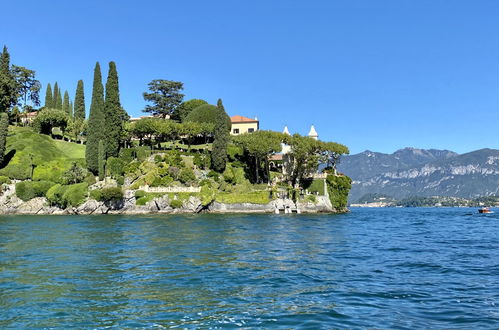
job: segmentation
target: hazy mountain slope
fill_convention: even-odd
[[[387,154],[369,151],[368,150],[361,153],[342,157],[341,162],[338,167],[339,171],[345,173],[354,180],[362,180],[389,171],[399,170],[412,167],[434,161],[451,158],[458,154],[447,150],[438,150],[432,149],[428,150],[411,148],[404,148],[391,154]]]
[[[367,177],[367,173],[361,173],[361,176],[354,177],[359,166],[350,172],[348,168],[342,167],[341,170],[348,175],[352,175],[354,181],[349,200],[352,202],[357,200],[365,194],[377,193],[392,196],[399,199],[411,196],[451,196],[467,198],[499,194],[499,150],[493,149],[483,149],[460,155],[445,151],[440,153],[431,152],[429,153],[423,152],[424,157],[434,157],[439,159],[412,166],[401,168],[400,163],[374,175]],[[418,156],[412,159],[417,162],[422,159]],[[400,157],[407,163],[410,157]],[[346,166],[344,161],[341,166]]]

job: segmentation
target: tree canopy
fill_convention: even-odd
[[[163,118],[167,118],[167,115],[172,115],[182,102],[184,95],[179,92],[183,89],[183,83],[169,80],[155,79],[148,84],[150,92],[144,92],[143,95],[145,101],[152,103],[152,105],[146,105],[144,112],[148,112],[154,115],[158,115]]]
[[[184,122],[186,117],[196,108],[202,105],[208,104],[209,103],[205,101],[200,99],[192,99],[181,103],[172,114],[171,119],[176,120],[182,122]]]

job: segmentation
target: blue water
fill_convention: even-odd
[[[499,213],[483,216],[472,214],[473,209],[353,209],[349,215],[263,215],[133,216],[72,216],[0,217],[0,327],[30,328],[167,327],[216,328],[220,327],[279,328],[461,328],[470,329],[499,328]]]

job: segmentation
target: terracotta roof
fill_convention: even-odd
[[[270,156],[269,159],[270,160],[283,160],[283,154],[274,154]]]
[[[256,123],[259,121],[254,119],[253,119],[238,115],[236,115],[231,117],[231,122],[234,123],[243,123],[241,122],[250,123]]]

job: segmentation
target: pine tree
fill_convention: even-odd
[[[106,157],[118,157],[123,127],[123,110],[120,103],[119,92],[118,73],[117,75],[116,65],[114,62],[110,62],[108,76],[106,84],[106,88],[104,112],[105,116],[105,123],[106,127],[105,132],[105,140]]]
[[[53,108],[53,103],[52,99],[53,95],[51,85],[52,84],[48,83],[46,91],[45,100],[45,107],[48,108]]]
[[[85,119],[85,108],[84,89],[84,85],[82,80],[79,80],[77,86],[75,98],[74,109],[74,115],[75,119],[77,118],[81,119]]]
[[[95,66],[92,95],[88,125],[86,152],[87,169],[94,174],[98,174],[99,168],[98,157],[99,141],[103,139],[104,121],[104,89],[103,89],[101,72],[99,63],[97,62]]]
[[[105,145],[103,141],[104,140],[99,140],[98,147],[98,175],[100,180],[103,180],[105,177],[105,170],[106,160]]]
[[[212,155],[212,166],[215,171],[222,173],[225,169],[228,158],[227,157],[227,146],[230,138],[229,133],[229,127],[227,127],[227,116],[221,99],[219,99],[217,103],[218,113],[214,132],[215,136],[213,144]]]
[[[9,111],[11,107],[17,103],[17,84],[13,74],[12,73],[10,65],[10,56],[6,46],[4,46],[3,51],[0,57],[0,112],[5,112]]]
[[[62,105],[62,110],[66,113],[67,113],[70,118],[72,117],[72,115],[70,111],[70,104],[69,95],[67,91],[65,91],[64,96],[64,97]]]
[[[6,149],[6,142],[7,138],[9,121],[9,117],[7,113],[6,112],[2,112],[1,114],[0,112],[0,165],[4,164],[3,163]]]

